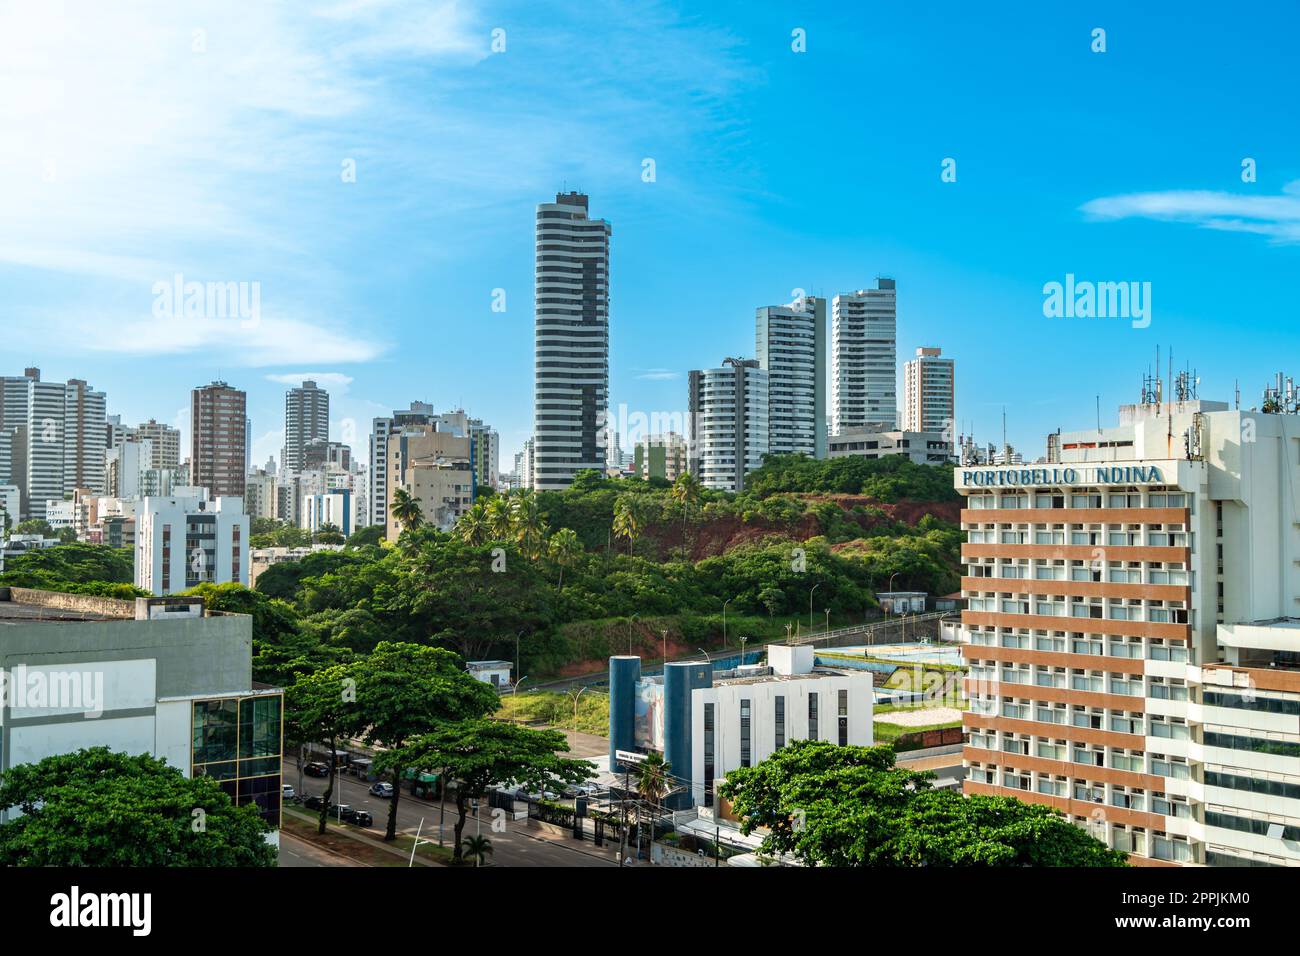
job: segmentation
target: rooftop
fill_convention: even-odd
[[[0,627],[46,623],[99,622],[131,620],[154,620],[177,616],[205,616],[204,599],[196,597],[155,597],[124,600],[16,587],[0,587]]]

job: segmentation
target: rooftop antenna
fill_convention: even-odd
[[[1100,398],[1099,393],[1096,396],[1096,426],[1099,433],[1101,432],[1100,419]]]
[[[1234,392],[1235,396],[1234,401],[1234,410],[1240,410],[1240,405],[1241,395],[1240,391],[1239,380],[1234,379]]]

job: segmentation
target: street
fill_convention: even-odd
[[[481,805],[481,832],[490,838],[493,848],[490,863],[501,866],[616,866],[612,847],[598,848],[588,841],[581,842],[529,828],[526,821],[506,821],[506,831],[498,833],[491,832],[490,809],[484,800]],[[367,831],[380,840],[385,832],[389,810],[389,801],[368,794],[369,783],[344,775],[336,779],[334,801],[370,811],[374,818],[374,826]],[[398,829],[414,835],[423,818],[421,838],[437,842],[439,837],[440,804],[418,799],[403,791],[398,808]],[[291,758],[283,762],[283,780],[304,795],[323,795],[327,780],[303,776],[301,789],[295,761]],[[443,836],[445,844],[450,845],[456,816],[454,804],[447,803]],[[478,832],[472,815],[466,822],[465,837]],[[318,863],[293,862],[285,865],[331,865]]]

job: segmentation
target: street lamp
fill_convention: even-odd
[[[745,646],[747,638],[742,635],[739,639],[741,648],[739,663],[742,667],[744,664]]]
[[[578,700],[583,692],[589,688],[585,685],[573,696],[574,704],[574,727],[575,733],[578,729]]]
[[[661,632],[663,640],[663,660],[665,669],[668,662],[667,651],[667,641],[668,629],[661,629]]]
[[[521,669],[520,660],[520,636],[523,629],[519,629],[516,634],[516,661],[515,674],[518,675]]]
[[[525,676],[516,681],[514,685],[513,684],[512,696],[517,695],[517,691],[519,686],[523,681],[527,679],[527,676]]]
[[[829,617],[830,611],[829,607],[825,609],[826,622],[825,625],[825,633],[829,634]]]
[[[813,616],[813,596],[817,588],[820,587],[820,582],[814,585],[810,591],[810,600],[809,604],[810,610],[810,630],[814,627]]]
[[[729,598],[724,602],[723,609],[723,618],[724,636],[723,647],[726,648],[727,644],[727,635],[726,612],[727,607],[734,598]]]

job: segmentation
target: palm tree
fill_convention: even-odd
[[[614,511],[613,531],[616,536],[627,538],[629,543],[629,556],[632,556],[634,540],[644,525],[644,509],[641,501],[637,495],[625,494],[616,499]]]
[[[542,553],[547,531],[547,526],[541,514],[537,498],[530,492],[525,492],[514,499],[513,515],[517,538],[523,552],[532,560],[536,560]]]
[[[419,527],[423,520],[423,514],[419,502],[405,488],[398,488],[394,493],[390,508],[390,512],[403,531],[408,531]]]
[[[660,804],[669,789],[671,766],[658,751],[651,751],[637,767],[637,789],[642,800],[649,802],[654,806],[656,818],[659,816]],[[638,806],[638,830],[640,822],[640,812]],[[653,830],[650,837],[653,841]]]
[[[489,502],[486,509],[488,530],[492,540],[502,542],[507,541],[512,537],[514,517],[511,504],[511,500],[504,496],[497,496]]]
[[[475,546],[483,544],[487,540],[489,532],[489,520],[487,507],[481,501],[473,504],[461,517],[454,529],[455,536],[466,543]]]
[[[559,569],[558,590],[562,591],[564,569],[573,565],[583,553],[583,547],[575,532],[570,528],[562,528],[551,537],[548,550],[550,559]]]
[[[691,508],[699,503],[701,496],[701,487],[698,480],[690,471],[685,471],[677,477],[671,490],[672,497],[682,509],[683,521],[683,549],[685,549],[687,519]]]
[[[475,868],[485,864],[487,856],[493,854],[493,849],[490,839],[481,835],[471,835],[462,840],[463,856],[475,860]]]

